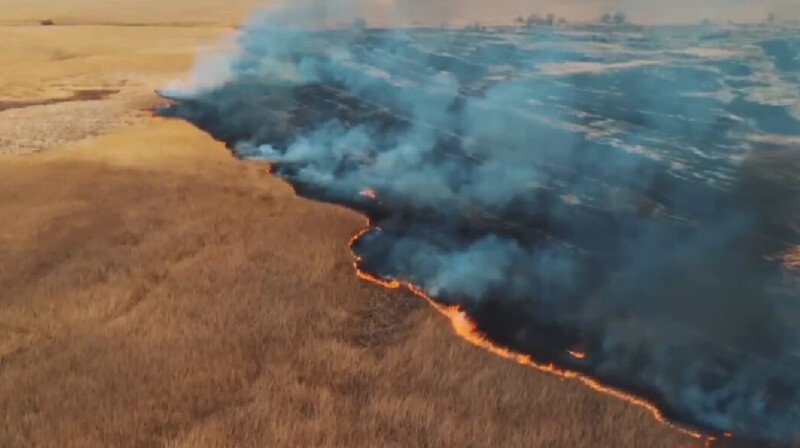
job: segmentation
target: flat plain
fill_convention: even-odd
[[[347,239],[364,225],[364,218],[346,210],[297,198],[288,186],[269,176],[266,166],[235,161],[223,146],[186,124],[150,117],[157,100],[152,91],[190,72],[197,50],[228,34],[258,2],[99,0],[0,0],[0,207],[0,447],[564,447],[696,447],[704,444],[656,421],[646,410],[588,390],[580,385],[501,360],[461,341],[441,318],[417,298],[360,282],[354,274]]]

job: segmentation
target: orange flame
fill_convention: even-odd
[[[797,246],[788,251],[781,257],[784,265],[788,268],[794,270],[800,270],[800,246]]]
[[[582,360],[586,358],[586,353],[580,351],[570,350],[568,351],[571,356],[576,359]]]
[[[407,288],[411,293],[424,300],[434,309],[449,320],[455,333],[472,345],[485,350],[497,356],[537,370],[545,373],[572,380],[576,380],[592,390],[609,395],[645,409],[659,422],[675,429],[682,433],[694,438],[706,440],[707,448],[716,438],[692,430],[678,426],[668,421],[656,406],[640,398],[619,390],[605,386],[593,379],[576,372],[562,369],[552,364],[539,364],[533,361],[530,356],[515,352],[506,348],[496,345],[477,329],[475,322],[458,306],[445,306],[435,301],[420,288],[408,282],[396,280],[387,281],[376,277],[359,269],[358,264],[361,260],[360,256],[354,255],[354,267],[358,277],[366,281],[391,289]],[[348,244],[351,248],[362,236],[373,229],[369,225],[353,236]],[[578,359],[585,357],[586,353],[569,351],[571,355]]]
[[[374,200],[377,199],[377,195],[374,190],[370,189],[365,189],[367,190],[364,190],[359,193],[361,196],[369,198]]]

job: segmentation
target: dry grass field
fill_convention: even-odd
[[[356,280],[346,242],[364,219],[345,210],[296,198],[288,186],[268,176],[265,166],[235,162],[219,144],[185,124],[150,118],[146,110],[157,101],[151,91],[190,70],[195,50],[227,32],[254,3],[186,0],[0,0],[0,43],[0,191],[0,447],[462,447],[621,448],[703,446],[699,442],[656,422],[646,411],[586,390],[582,386],[503,361],[460,341],[441,318],[412,296],[384,291]],[[69,100],[76,92],[102,89],[115,91],[105,98]],[[54,19],[56,26],[28,25],[46,19]],[[108,26],[127,22],[143,26]]]

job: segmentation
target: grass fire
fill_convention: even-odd
[[[366,215],[369,225],[350,240],[358,277],[385,288],[411,291],[448,319],[459,337],[502,358],[584,384],[589,388],[646,408],[658,419],[698,438],[785,444],[800,436],[799,290],[785,270],[798,267],[800,187],[796,177],[766,174],[763,160],[791,150],[800,136],[800,117],[790,104],[770,101],[757,94],[764,78],[751,73],[767,66],[773,79],[790,84],[800,75],[794,56],[800,49],[798,37],[779,29],[740,29],[718,38],[671,28],[633,35],[588,27],[577,32],[504,28],[456,30],[448,28],[370,29],[362,26],[330,29],[313,25],[315,17],[302,7],[273,8],[243,29],[236,50],[225,63],[227,76],[215,84],[191,89],[165,89],[159,93],[171,102],[159,114],[186,120],[227,145],[238,158],[266,163],[301,196],[347,207]],[[715,39],[716,53],[696,49],[705,39]]]

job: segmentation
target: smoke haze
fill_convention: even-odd
[[[379,278],[409,281],[442,303],[460,305],[496,343],[591,376],[654,401],[670,419],[713,433],[731,432],[745,439],[785,442],[800,435],[800,293],[779,259],[800,242],[800,182],[790,171],[761,167],[762,154],[798,158],[800,131],[800,37],[797,32],[765,27],[743,29],[703,27],[619,32],[602,27],[465,30],[409,30],[323,29],[381,13],[400,22],[432,10],[427,4],[356,0],[327,1],[303,0],[260,12],[247,24],[230,56],[199,67],[199,73],[213,69],[213,82],[161,92],[175,103],[160,113],[186,119],[227,144],[237,156],[272,163],[274,173],[290,182],[301,195],[348,206],[367,214],[375,226],[353,245],[362,269]],[[482,10],[468,2],[437,2],[432,15],[454,17]],[[601,2],[596,12],[619,6],[634,15],[636,2]],[[563,8],[584,8],[586,3],[564,2]],[[570,355],[571,349],[587,353],[584,359]],[[727,1],[735,12],[744,2]],[[747,2],[750,12],[763,3]]]
[[[498,25],[510,25],[516,17],[551,13],[573,22],[596,22],[605,12],[624,11],[633,22],[648,24],[678,24],[697,23],[705,19],[720,23],[731,21],[742,23],[763,22],[771,12],[781,20],[800,20],[800,9],[794,0],[708,0],[700,2],[691,0],[674,0],[669,2],[654,0],[528,0],[523,2],[515,0],[499,0],[488,2],[481,0],[349,0],[342,10],[342,1],[310,0],[280,0],[277,7],[285,10],[287,5],[296,10],[315,10],[308,17],[358,15],[379,26],[395,26],[416,23],[429,26],[438,26],[443,23],[462,25],[478,21],[485,24]]]

